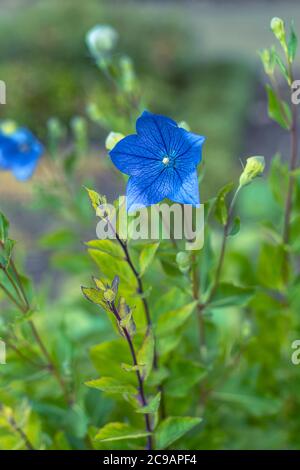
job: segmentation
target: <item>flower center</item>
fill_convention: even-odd
[[[168,165],[168,164],[170,160],[168,156],[164,156],[163,160],[162,161],[164,165]]]

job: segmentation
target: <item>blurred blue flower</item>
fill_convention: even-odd
[[[8,121],[0,124],[0,170],[4,170],[11,171],[18,180],[25,181],[31,177],[37,165],[39,158],[43,155],[44,149],[42,145],[28,129],[24,128],[18,128],[14,122]]]
[[[176,122],[167,117],[145,111],[137,120],[136,125],[137,134],[127,136],[118,142],[110,152],[111,159],[117,168],[122,172],[130,176],[127,185],[127,208],[129,212],[145,206],[155,204],[166,198],[179,203],[196,205],[200,203],[197,173],[196,167],[201,160],[201,152],[205,137],[194,134],[178,126]]]

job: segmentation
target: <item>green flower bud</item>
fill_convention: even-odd
[[[274,74],[275,66],[275,59],[273,51],[273,49],[265,49],[259,52],[259,53],[265,72],[268,75],[272,75]]]
[[[108,302],[112,302],[114,301],[116,296],[115,292],[111,289],[107,289],[107,291],[106,289],[103,295],[104,299]]]
[[[85,118],[79,116],[75,116],[71,121],[71,126],[74,137],[75,143],[75,148],[78,155],[82,155],[86,152],[88,144],[87,131],[87,123]]]
[[[278,40],[286,53],[287,53],[288,50],[286,40],[286,35],[284,22],[281,18],[275,17],[271,20],[271,22],[270,26],[275,36]]]
[[[90,52],[95,59],[98,59],[105,55],[111,51],[115,45],[118,39],[118,34],[111,26],[107,25],[96,25],[90,30],[88,32],[86,36],[86,43]]]
[[[8,135],[12,134],[16,131],[18,127],[15,121],[11,120],[6,120],[0,123],[0,129],[3,134]]]
[[[61,143],[66,134],[66,130],[65,128],[59,119],[55,117],[51,117],[53,118],[48,119],[47,123],[48,137],[48,143],[50,155],[54,157],[57,154],[59,146]]]
[[[190,131],[191,129],[189,125],[186,121],[181,121],[178,123],[178,127],[185,129],[186,131]]]
[[[107,137],[105,142],[105,146],[108,151],[109,149],[109,151],[113,149],[117,143],[125,137],[123,134],[114,132],[110,132]]]
[[[125,92],[130,93],[134,90],[135,80],[135,74],[133,65],[132,61],[129,57],[125,56],[122,56],[119,62],[121,73],[122,86]]]
[[[247,162],[243,172],[240,177],[240,182],[239,180],[240,187],[247,185],[251,183],[253,179],[259,176],[263,173],[265,166],[265,161],[263,156],[255,156],[247,158]]]
[[[191,258],[190,253],[181,251],[183,252],[178,252],[176,256],[176,260],[179,270],[184,273],[189,271],[191,264]]]

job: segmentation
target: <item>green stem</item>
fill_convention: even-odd
[[[0,288],[5,292],[8,297],[17,307],[25,316],[28,313],[32,310],[22,283],[22,280],[14,264],[13,260],[11,260],[10,263],[16,278],[16,282],[10,274],[6,268],[4,271],[10,283],[18,297],[22,303],[21,305],[14,297],[6,288],[4,285],[0,284]],[[35,340],[46,360],[48,365],[47,366],[48,370],[53,374],[62,390],[65,399],[67,404],[71,405],[73,402],[73,398],[70,397],[67,387],[64,380],[61,376],[58,369],[52,359],[33,321],[29,319],[28,323],[30,327]]]
[[[229,228],[231,224],[234,206],[236,202],[241,186],[238,187],[232,199],[228,212],[227,220],[223,228],[223,234],[221,248],[218,262],[214,282],[208,298],[204,305],[206,305],[209,303],[215,294],[218,287],[223,266],[226,248]]]
[[[147,405],[147,401],[144,389],[144,382],[139,370],[138,365],[137,358],[132,340],[130,335],[126,327],[122,327],[122,330],[129,346],[129,347],[133,362],[133,365],[137,367],[136,370],[136,374],[138,383],[139,393],[143,407]],[[153,450],[153,443],[151,433],[152,435],[152,430],[150,416],[147,412],[144,416],[145,416],[145,421],[146,431],[150,434],[147,438],[147,450]],[[121,323],[121,318],[117,309],[113,301],[108,304],[112,312],[116,318],[119,324]]]

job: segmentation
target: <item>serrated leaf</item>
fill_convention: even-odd
[[[90,248],[94,248],[115,258],[122,260],[124,260],[124,253],[121,247],[117,242],[118,241],[107,239],[100,240],[96,239],[98,240],[92,240],[86,243],[86,245]]]
[[[157,323],[157,334],[160,336],[167,334],[168,335],[181,326],[182,326],[191,315],[197,304],[196,300],[184,306],[168,312],[160,316]]]
[[[121,282],[120,291],[126,287],[129,291],[136,292],[136,279],[131,269],[128,264],[124,261],[119,259],[114,256],[110,256],[109,254],[96,249],[89,249],[88,251],[90,255],[97,265],[103,276],[108,279],[112,279],[117,272]]]
[[[155,433],[155,440],[157,449],[165,449],[192,429],[202,421],[202,418],[186,417],[168,417],[158,425],[157,429]]]
[[[98,207],[102,204],[106,203],[106,198],[95,191],[85,187],[86,190],[88,194],[91,204],[95,211],[97,211]]]
[[[92,288],[82,287],[81,289],[83,294],[86,298],[88,300],[93,303],[101,306],[104,308],[106,308],[106,304],[104,300],[103,299],[103,293],[100,291],[94,288]]]
[[[289,130],[291,126],[291,112],[290,108],[287,103],[279,99],[272,88],[268,85],[266,85],[267,94],[268,98],[268,113],[270,118],[276,121],[279,125],[285,129]]]
[[[160,392],[148,402],[148,405],[137,409],[136,411],[137,413],[150,414],[154,414],[158,411],[160,404],[161,397],[161,393]]]
[[[84,382],[88,387],[97,389],[107,393],[128,394],[137,394],[137,390],[133,385],[129,384],[123,383],[112,377],[101,377],[101,378]]]
[[[131,439],[137,439],[147,437],[149,433],[137,430],[133,428],[127,424],[118,422],[114,422],[106,425],[98,431],[94,439],[103,442],[108,442],[124,440]]]
[[[140,277],[144,274],[151,264],[155,256],[155,254],[159,246],[159,243],[150,243],[152,244],[147,244],[142,250],[140,254],[139,260],[140,272]]]

